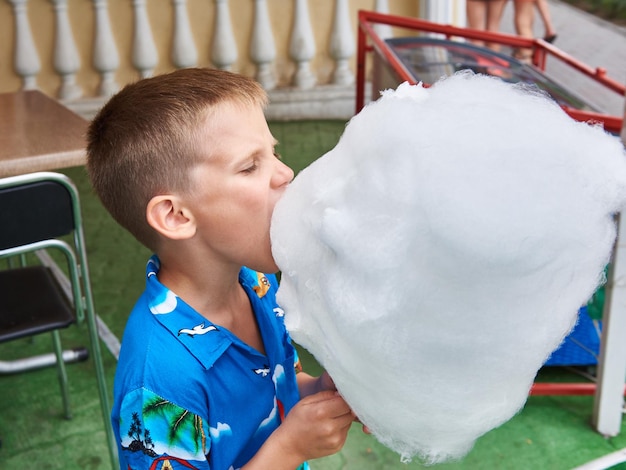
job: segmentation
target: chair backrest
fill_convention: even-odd
[[[0,180],[0,250],[58,237],[69,234],[75,229],[74,210],[74,202],[69,188],[61,175],[50,173],[38,173],[30,175],[24,175]]]

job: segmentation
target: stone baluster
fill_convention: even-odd
[[[99,96],[107,97],[115,93],[120,88],[115,79],[115,73],[119,66],[119,56],[116,44],[113,35],[109,17],[107,0],[94,0],[95,27],[94,38],[93,63],[94,68],[99,72],[101,77],[98,92]]]
[[[55,32],[54,55],[53,63],[55,70],[61,77],[61,83],[58,93],[58,97],[63,100],[70,100],[79,98],[82,94],[82,90],[76,83],[76,74],[80,67],[80,59],[73,35],[67,11],[67,0],[51,0],[54,6],[55,20]]]
[[[266,0],[255,0],[254,16],[250,47],[250,58],[255,63],[257,68],[255,78],[265,89],[269,90],[275,88],[276,84],[276,80],[271,67],[276,55],[276,50],[274,38],[272,31]]]
[[[307,0],[295,0],[295,6],[293,22],[293,28],[289,48],[290,56],[296,63],[296,71],[293,78],[293,85],[302,89],[309,89],[314,87],[316,83],[316,78],[311,71],[310,62],[313,58],[315,54],[315,42],[309,15]]]
[[[158,51],[153,36],[146,9],[146,0],[133,0],[134,27],[132,53],[132,62],[134,67],[139,71],[141,78],[147,78],[152,76],[154,70],[158,63]]]
[[[22,90],[37,89],[36,76],[40,71],[41,66],[38,54],[33,38],[27,13],[27,0],[8,0],[11,4],[13,8],[15,32],[14,67],[15,71],[22,79]]]
[[[197,65],[198,55],[192,34],[187,7],[187,0],[173,0],[174,12],[174,31],[172,49],[172,62],[178,68],[185,68]]]
[[[216,7],[212,46],[211,49],[211,61],[215,67],[224,70],[231,70],[234,63],[237,59],[238,53],[233,31],[228,4],[228,0],[215,0]]]
[[[350,69],[349,60],[353,55],[355,51],[355,43],[350,21],[350,17],[348,0],[335,0],[335,8],[333,26],[330,43],[330,50],[331,56],[336,60],[336,66],[332,78],[333,83],[339,85],[351,85],[354,81],[354,75]]]
[[[393,36],[391,26],[383,24],[378,23],[373,26],[375,32],[381,39],[385,39],[389,38]],[[389,14],[388,0],[376,0],[375,5],[375,11],[380,13]]]
[[[443,2],[440,0],[425,0],[424,2],[420,2],[420,18],[423,18],[428,21],[432,21],[433,23],[450,24],[452,20],[454,4],[453,6],[454,0],[450,0]],[[444,37],[444,35],[432,33],[427,36],[438,37]]]

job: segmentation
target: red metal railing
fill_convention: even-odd
[[[626,85],[608,77],[604,68],[593,68],[587,65],[542,39],[529,39],[507,34],[482,31],[435,23],[420,19],[397,16],[367,11],[358,11],[357,73],[356,82],[356,100],[355,113],[359,112],[365,104],[365,90],[367,55],[375,50],[391,67],[401,80],[414,84],[417,82],[385,42],[374,30],[374,24],[380,24],[403,28],[420,32],[442,34],[447,39],[460,38],[481,40],[517,48],[532,49],[532,63],[538,70],[545,71],[547,57],[553,57],[623,97],[626,92]],[[622,117],[580,110],[564,106],[564,110],[574,119],[582,121],[594,121],[602,123],[607,131],[619,134],[623,123]]]
[[[597,387],[595,383],[559,383],[535,382],[531,388],[530,393],[532,395],[564,395],[591,396],[595,395],[596,389]],[[624,394],[626,397],[626,387],[625,385]]]

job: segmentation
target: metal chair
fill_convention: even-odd
[[[62,393],[65,416],[71,418],[65,363],[87,358],[87,350],[62,351],[59,330],[86,319],[90,342],[90,354],[95,366],[102,413],[112,465],[117,464],[117,453],[109,420],[110,410],[88,269],[78,192],[71,180],[61,173],[41,172],[0,179],[0,259],[7,258],[6,269],[0,270],[0,343],[48,332],[52,333],[54,353],[11,361],[0,361],[0,373],[13,373],[56,364]],[[67,278],[49,253],[60,252],[67,264]]]

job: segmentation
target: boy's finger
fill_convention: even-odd
[[[344,416],[351,421],[354,419],[354,414],[349,406],[341,396],[337,395],[336,394],[335,398],[327,401],[328,411],[329,409],[329,415],[335,418],[344,417]]]
[[[301,401],[301,403],[307,403],[307,404],[320,402],[334,399],[338,397],[340,398],[336,391],[327,390],[329,391],[324,391],[320,392],[304,397]]]

